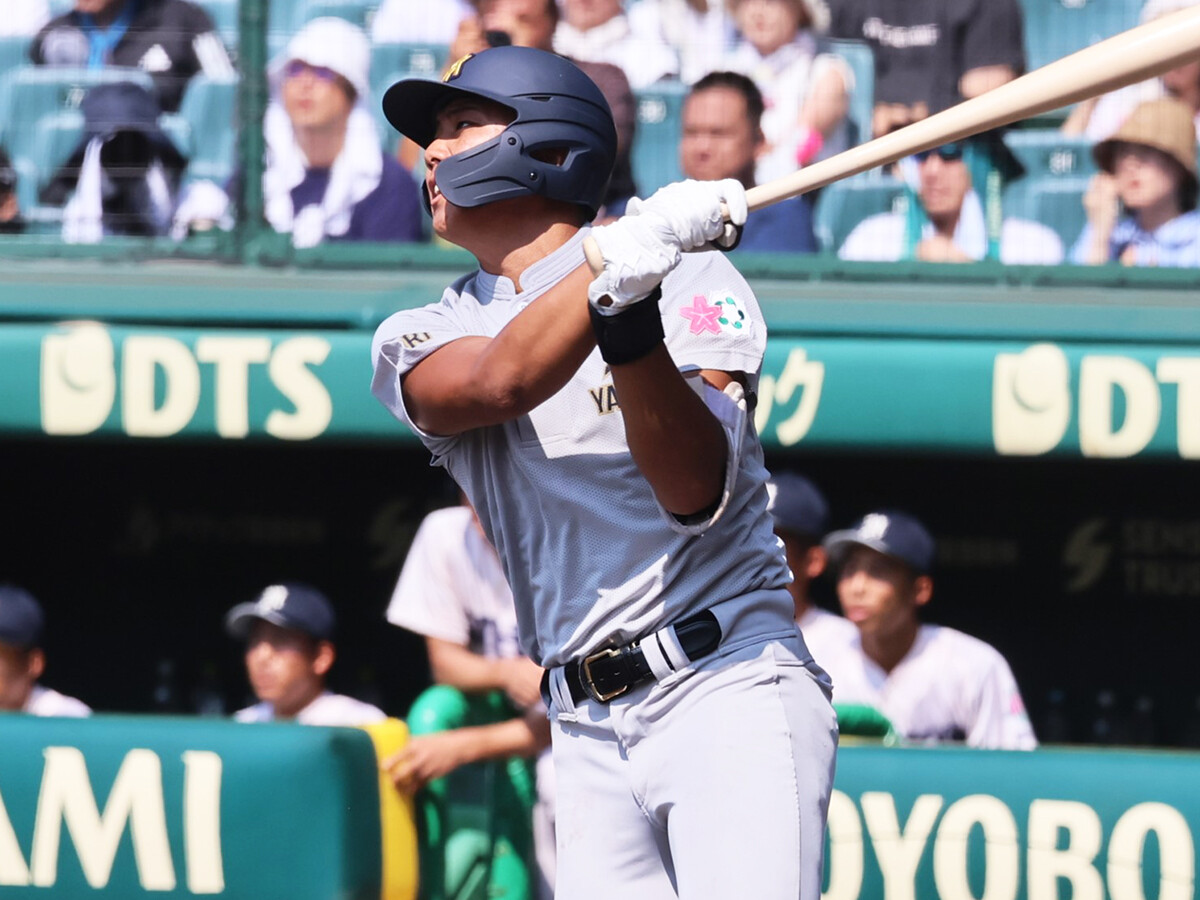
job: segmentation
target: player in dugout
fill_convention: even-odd
[[[436,304],[395,313],[378,328],[373,345],[375,395],[410,427],[465,491],[501,561],[515,597],[522,650],[543,667],[557,782],[558,895],[576,900],[616,896],[793,900],[819,896],[823,835],[838,735],[828,678],[812,659],[794,622],[787,564],[767,513],[767,470],[751,418],[766,339],[766,325],[751,288],[713,244],[730,245],[747,214],[745,191],[737,181],[676,183],[637,203],[615,223],[588,228],[607,186],[617,146],[612,117],[599,90],[571,62],[532,48],[500,47],[458,60],[440,83],[407,79],[391,87],[383,100],[388,120],[426,150],[426,200],[436,234],[471,251],[480,269],[455,281]],[[599,275],[584,260],[587,238],[604,258]]]
[[[91,714],[90,708],[80,701],[38,684],[46,666],[46,657],[42,644],[45,621],[44,611],[36,599],[27,590],[12,584],[0,585],[0,712],[21,712],[38,716],[85,717]]]

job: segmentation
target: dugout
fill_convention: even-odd
[[[334,684],[401,715],[428,679],[422,644],[383,622],[383,611],[413,530],[426,510],[453,500],[447,484],[420,447],[371,398],[369,344],[374,326],[396,308],[430,301],[470,261],[460,253],[429,248],[321,250],[270,266],[158,257],[139,261],[111,247],[89,253],[59,247],[56,257],[10,255],[0,275],[0,423],[6,520],[1,573],[39,595],[49,614],[47,683],[111,711],[190,710],[214,695],[235,709],[246,696],[239,651],[221,631],[221,614],[273,580],[307,579],[323,587],[340,607],[342,630]],[[1195,275],[1187,272],[840,264],[817,258],[742,257],[739,264],[759,295],[770,330],[757,418],[772,467],[800,469],[822,485],[839,526],[876,506],[904,506],[924,519],[940,542],[930,620],[962,628],[997,645],[1011,662],[1040,731],[1053,711],[1066,715],[1065,739],[1091,742],[1100,692],[1112,691],[1114,737],[1123,742],[1178,744],[1193,742],[1198,685],[1191,665],[1200,596],[1200,468],[1200,334]]]

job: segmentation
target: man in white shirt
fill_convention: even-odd
[[[768,495],[768,509],[774,521],[775,533],[781,540],[793,578],[788,587],[795,605],[795,619],[814,658],[825,668],[824,659],[854,637],[857,631],[849,621],[817,605],[810,596],[810,584],[826,570],[828,555],[820,540],[828,530],[828,504],[819,489],[808,479],[794,472],[784,471],[773,474],[767,485]]]
[[[833,679],[835,703],[872,705],[887,717],[899,736],[911,742],[962,741],[975,748],[1031,749],[1038,745],[1013,675],[1003,656],[989,644],[951,628],[921,623],[917,615],[934,593],[931,569],[935,553],[934,539],[918,520],[902,512],[871,512],[851,528],[829,534],[823,543],[837,569],[837,593],[846,618],[856,626],[859,634],[841,652],[820,660]]]
[[[290,583],[267,586],[254,601],[237,605],[226,615],[226,629],[230,635],[245,642],[245,661],[250,684],[259,702],[234,714],[239,722],[265,722],[291,719],[300,724],[336,726],[358,726],[384,720],[387,715],[378,708],[348,696],[331,693],[326,687],[326,678],[337,656],[333,640],[336,621],[332,605],[320,591],[308,585]]]
[[[37,684],[45,668],[45,653],[41,646],[45,618],[41,606],[29,592],[16,585],[0,585],[0,711],[22,712],[39,716],[85,717],[91,714],[91,709],[82,702]]]

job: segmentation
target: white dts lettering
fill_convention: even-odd
[[[1152,369],[1138,360],[1122,356],[1088,355],[1080,363],[1077,397],[1077,416],[1080,452],[1087,458],[1125,458],[1137,455],[1151,443],[1161,426],[1163,400],[1161,386],[1173,386],[1176,397],[1176,446],[1181,459],[1200,459],[1200,357],[1161,357]],[[1072,397],[1068,359],[1062,349],[1052,344],[1036,344],[1019,353],[996,355],[993,370],[993,439],[997,452],[1006,455],[1040,455],[1058,447],[1071,423]]]
[[[325,362],[331,349],[327,340],[312,336],[297,336],[272,345],[270,338],[241,335],[207,335],[197,338],[194,348],[173,337],[161,335],[132,335],[120,346],[120,364],[110,333],[97,322],[68,323],[66,330],[43,338],[41,362],[41,411],[43,431],[52,435],[83,435],[99,429],[109,417],[120,390],[122,431],[134,437],[166,437],[179,433],[193,421],[203,399],[202,365],[213,367],[213,408],[216,434],[227,439],[244,439],[250,432],[251,367],[265,367],[271,382],[293,409],[274,409],[267,414],[261,429],[279,439],[306,440],[322,434],[332,420],[333,406],[328,390],[311,369]]]
[[[94,890],[108,886],[121,838],[129,829],[140,886],[147,891],[172,891],[177,887],[176,870],[170,847],[164,797],[161,759],[149,749],[133,749],[126,754],[101,812],[91,783],[82,751],[72,747],[49,747],[44,751],[45,761],[34,823],[31,858],[27,866],[5,807],[0,799],[0,885],[50,888],[56,884],[64,825],[87,882]],[[222,893],[225,884],[220,843],[220,787],[222,768],[220,757],[209,751],[184,752],[184,850],[188,890],[196,895]]]
[[[932,882],[939,900],[1017,900],[1024,880],[1026,900],[1053,900],[1064,895],[1076,900],[1193,900],[1195,885],[1195,847],[1189,823],[1178,809],[1159,802],[1140,803],[1126,810],[1114,824],[1102,859],[1103,827],[1099,814],[1088,804],[1076,801],[1036,799],[1029,806],[1023,834],[1015,812],[1002,799],[986,794],[967,795],[946,806],[942,795],[919,795],[902,825],[891,793],[863,792],[857,805],[845,792],[833,790],[828,815],[827,887],[821,900],[855,900],[876,895],[877,887],[865,885],[867,847],[873,852],[882,881],[882,900],[914,900],[928,881],[919,878],[920,865],[932,849]],[[1143,885],[1148,839],[1152,834],[1157,845],[1158,884]],[[969,851],[982,847],[982,862]]]

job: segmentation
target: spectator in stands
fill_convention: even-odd
[[[549,750],[551,732],[539,689],[543,670],[521,653],[513,598],[497,554],[484,535],[472,507],[464,504],[435,511],[424,519],[412,543],[386,614],[390,623],[424,636],[434,681],[473,696],[496,690],[504,693],[513,707],[512,719],[486,724],[475,723],[446,731],[415,736],[400,752],[382,764],[400,790],[410,793],[468,763],[519,756],[537,756],[538,801],[534,810],[534,842],[544,899],[552,897],[556,857],[554,842],[554,772]]]
[[[462,21],[449,58],[456,60],[469,53],[478,53],[497,42],[554,52],[553,39],[559,20],[558,0],[475,0],[476,14]],[[629,199],[636,194],[630,157],[636,125],[636,102],[628,80],[620,68],[609,63],[571,60],[596,83],[608,102],[613,115],[618,137],[617,157],[603,208],[595,219],[598,224],[621,216]]]
[[[1072,262],[1092,265],[1118,261],[1125,265],[1183,267],[1200,267],[1200,215],[1197,211],[1197,137],[1191,110],[1177,100],[1167,98],[1141,103],[1112,137],[1096,145],[1093,153],[1102,172],[1093,177],[1083,201],[1088,220],[1072,251]]]
[[[1196,127],[1200,130],[1200,56],[1156,78],[1136,83],[1106,94],[1084,100],[1074,107],[1062,126],[1063,133],[1069,135],[1085,134],[1095,144],[1111,137],[1137,106],[1144,102],[1163,97],[1172,97],[1181,101],[1192,110]],[[1147,0],[1141,11],[1140,20],[1144,25],[1162,16],[1196,5],[1200,0]]]
[[[575,61],[606,62],[623,69],[633,90],[639,90],[666,78],[675,78],[679,71],[679,63],[672,49],[655,30],[635,31],[632,20],[625,13],[622,0],[561,0],[562,17],[554,36],[554,50]]]
[[[640,0],[630,6],[627,13],[634,33],[656,33],[674,50],[679,60],[679,77],[686,84],[691,85],[707,74],[722,68],[722,62],[733,48],[737,39],[735,23],[730,13],[728,0]]]
[[[872,47],[875,65],[873,132],[877,137],[1005,83],[1024,72],[1025,62],[1022,12],[1018,0],[921,0],[899,3],[888,0],[839,0],[834,4],[830,36],[865,41]]]
[[[768,511],[772,517],[776,534],[782,542],[792,576],[788,589],[794,601],[795,617],[810,651],[819,664],[823,664],[823,657],[836,652],[857,632],[847,619],[821,608],[811,597],[811,584],[825,572],[829,557],[821,541],[829,526],[828,504],[818,488],[808,479],[794,472],[783,471],[774,474],[768,482]]]
[[[1004,185],[1024,172],[998,135],[988,134],[920,153],[905,162],[906,178],[911,179],[906,194],[906,211],[882,213],[867,218],[852,230],[838,252],[846,260],[964,262],[989,259],[1011,264],[1055,265],[1065,256],[1062,242],[1053,230],[1039,223],[1003,215],[1002,196]]]
[[[768,147],[757,162],[757,179],[764,183],[790,173],[815,160],[825,144],[843,124],[848,107],[848,93],[853,87],[853,74],[843,60],[831,54],[817,54],[816,35],[827,29],[829,14],[823,0],[734,0],[733,10],[742,39],[728,60],[728,68],[750,76],[762,92],[766,109],[761,123]]]
[[[834,681],[834,703],[872,705],[888,718],[899,736],[914,742],[964,741],[967,745],[980,748],[1033,749],[1036,740],[1012,671],[1001,654],[987,643],[948,627],[921,623],[919,614],[934,594],[931,570],[935,553],[934,539],[918,520],[902,512],[871,512],[849,529],[828,534],[823,543],[837,571],[837,593],[845,615],[858,631],[839,651],[819,660]]]
[[[95,69],[112,66],[139,68],[153,77],[161,108],[167,111],[177,111],[188,81],[199,72],[215,78],[233,78],[234,70],[211,18],[203,9],[185,0],[75,0],[75,9],[53,19],[39,32],[30,48],[30,58],[35,64]]]
[[[81,104],[85,127],[79,144],[42,191],[41,202],[54,206],[64,205],[62,235],[67,243],[95,243],[110,235],[156,236],[168,233],[186,160],[159,124],[160,107],[153,93],[132,82],[99,84],[88,91]]]
[[[268,585],[254,601],[239,604],[230,610],[225,619],[226,630],[233,637],[245,643],[245,664],[251,687],[259,702],[234,714],[239,722],[262,722],[290,720],[309,725],[361,725],[384,720],[386,716],[380,709],[351,697],[333,693],[326,688],[327,676],[337,656],[333,641],[336,621],[332,605],[325,595],[311,586],[295,583]]]
[[[45,618],[41,606],[29,592],[12,584],[0,585],[0,711],[21,712],[39,716],[85,717],[91,714],[90,708],[77,699],[65,696],[38,683],[45,669],[46,657],[41,644]]]
[[[683,106],[680,163],[684,177],[700,180],[738,179],[747,188],[755,185],[755,163],[767,146],[760,125],[764,107],[763,99],[754,82],[744,75],[732,72],[715,72],[705,76],[693,86]],[[811,252],[817,249],[813,228],[811,199],[807,196],[799,196],[765,207],[747,219],[737,250]]]
[[[0,234],[17,234],[24,231],[25,224],[21,214],[17,192],[18,176],[6,151],[0,146]]]
[[[48,0],[19,0],[19,2],[7,4],[3,16],[0,16],[0,37],[33,37],[51,19],[51,12]]]
[[[376,44],[383,43],[415,43],[451,45],[461,20],[472,15],[473,10],[468,0],[382,0],[371,21],[371,41]]]

